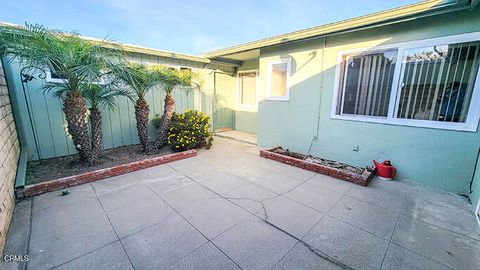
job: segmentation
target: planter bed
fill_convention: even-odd
[[[279,146],[268,149],[260,150],[260,156],[266,158],[274,160],[308,170],[333,177],[350,182],[364,186],[366,187],[375,174],[374,170],[369,170],[334,161],[312,156],[306,156],[302,154],[286,150]]]
[[[169,150],[161,150],[146,154],[138,152],[139,146],[135,145],[106,150],[102,152],[102,157],[97,164],[93,166],[84,166],[78,163],[78,156],[76,155],[29,162],[27,165],[26,182],[26,187],[15,190],[17,198],[21,198],[38,195],[44,193],[99,180],[171,162],[196,156],[196,150],[190,150],[174,153]]]

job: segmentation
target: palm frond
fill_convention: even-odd
[[[11,56],[11,61],[18,60],[28,65],[33,65],[41,67],[49,68],[61,77],[65,79],[65,85],[57,86],[64,91],[79,91],[82,84],[87,83],[100,82],[101,78],[115,68],[115,65],[124,61],[124,52],[117,46],[108,42],[107,40],[96,41],[84,39],[74,32],[63,32],[56,30],[46,28],[40,25],[29,25],[27,24],[23,27],[11,27],[13,26],[0,27],[0,53]],[[52,85],[48,85],[44,90],[50,91],[56,87]]]
[[[109,84],[105,85],[94,83],[84,83],[80,86],[82,95],[89,104],[91,108],[99,109],[101,107],[105,107],[112,111],[116,109],[116,103],[115,101],[117,97],[124,96],[129,97],[130,94],[128,90],[116,87],[115,85]]]
[[[192,87],[200,87],[195,81],[197,74],[192,71],[193,70],[187,69],[179,70],[175,69],[165,66],[160,66],[155,69],[159,74],[160,79],[165,90],[167,94],[171,94],[175,88],[187,89],[187,91],[192,90]]]
[[[40,89],[47,93],[52,93],[53,96],[57,98],[63,98],[65,94],[69,89],[69,85],[65,83],[45,83]]]

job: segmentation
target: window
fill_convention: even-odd
[[[397,117],[405,119],[417,119],[434,121],[453,122],[465,122],[467,117],[468,109],[478,68],[478,55],[480,46],[480,42],[468,42],[445,45],[439,45],[410,49],[405,50],[403,54],[403,63],[401,75],[403,76],[400,93]]]
[[[476,131],[480,114],[480,85],[478,81],[480,60],[480,33],[473,33],[456,36],[379,47],[374,49],[339,54],[339,63],[337,67],[336,94],[335,101],[332,105],[332,118],[346,119],[436,128],[472,131]]]
[[[291,63],[290,59],[282,59],[277,61],[270,61],[268,69],[268,98],[266,99],[273,100],[282,100],[289,101],[289,79],[290,75]]]
[[[386,117],[388,112],[390,96],[394,71],[396,64],[396,50],[387,50],[389,51],[376,52],[360,55],[352,55],[344,56],[342,69],[344,73],[344,78],[342,88],[341,106],[339,106],[341,114],[376,116]]]
[[[247,72],[238,72],[238,104],[245,106],[252,106],[256,105],[257,100],[256,95],[256,82],[257,72],[253,71]]]

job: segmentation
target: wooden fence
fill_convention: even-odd
[[[44,159],[74,154],[77,153],[66,130],[66,123],[62,108],[62,101],[40,90],[45,81],[37,76],[34,80],[22,85],[20,75],[21,66],[17,63],[10,63],[4,60],[16,123],[20,133],[22,143],[28,150],[28,160]],[[134,109],[132,102],[125,97],[118,97],[116,101],[116,110],[110,111],[106,109],[102,110],[103,120],[103,145],[106,149],[139,143],[135,124]],[[200,110],[211,116],[212,112],[213,100],[209,93],[213,93],[212,89],[194,89],[187,91],[179,89],[174,91],[175,107],[175,112],[183,112],[188,109]],[[162,89],[151,91],[146,97],[150,107],[150,120],[156,114],[162,114],[165,94]],[[137,62],[152,62],[162,64],[172,64],[186,66],[198,69],[202,67],[200,63],[181,61],[176,62],[172,59],[153,56],[141,55],[133,57]],[[149,130],[151,139],[155,138],[154,127],[150,124]],[[207,83],[207,88],[214,87]]]

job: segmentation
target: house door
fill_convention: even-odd
[[[234,112],[235,88],[235,80],[233,74],[229,74],[216,72],[214,74],[214,95],[213,122],[215,131],[219,130],[230,129],[234,129]]]

